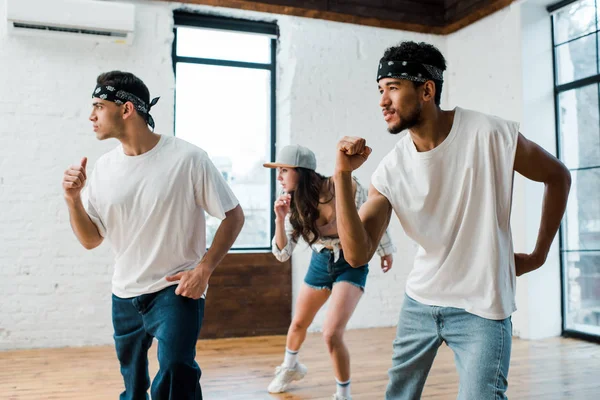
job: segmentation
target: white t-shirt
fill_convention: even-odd
[[[167,282],[164,278],[178,272],[195,268],[206,251],[205,211],[216,218],[225,219],[225,213],[238,206],[238,201],[220,173],[209,159],[205,151],[183,140],[170,136],[161,136],[157,145],[149,151],[138,156],[126,156],[121,145],[100,157],[88,179],[82,198],[85,209],[103,237],[109,240],[115,256],[115,264],[111,290],[117,297],[128,298],[158,291],[177,282]]]
[[[417,301],[429,305],[460,308],[484,318],[498,320],[506,318],[516,310],[515,301],[516,280],[510,223],[514,160],[519,132],[518,124],[495,117],[457,107],[452,128],[445,140],[431,151],[418,152],[409,133],[400,139],[394,148],[381,162],[372,177],[373,186],[389,200],[405,231],[419,246],[413,267],[407,280],[406,293]]]

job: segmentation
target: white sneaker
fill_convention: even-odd
[[[351,398],[340,395],[336,393],[332,396],[332,400],[351,400]]]
[[[280,393],[285,392],[290,383],[293,381],[301,380],[307,373],[307,369],[305,365],[296,362],[293,368],[287,368],[282,365],[276,367],[275,373],[275,377],[269,385],[268,390],[269,393]]]

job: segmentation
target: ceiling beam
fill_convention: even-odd
[[[361,25],[431,34],[446,35],[457,31],[511,4],[517,0],[471,0],[464,3],[470,3],[468,13],[458,16],[459,12],[454,8],[458,2],[440,0],[441,11],[444,15],[445,25],[439,26],[400,21],[396,20],[367,17],[319,9],[313,9],[302,7],[269,3],[258,1],[230,0],[158,0],[167,2],[214,6],[254,11],[275,14],[287,15]],[[301,3],[288,0],[273,1],[275,2],[292,4]]]

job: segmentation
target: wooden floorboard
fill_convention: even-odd
[[[275,366],[281,362],[285,343],[285,336],[276,336],[233,339],[205,340],[198,342],[198,360],[203,370],[202,384],[205,400],[260,400],[264,399],[307,400],[329,400],[335,389],[331,368],[325,346],[319,334],[309,334],[300,356],[309,369],[305,379],[291,387],[290,392],[282,395],[269,395],[266,390]],[[117,399],[123,385],[112,346],[97,347],[27,350],[0,352],[0,399],[14,400],[67,399]],[[600,345],[571,339],[554,338],[540,341],[514,340],[509,379],[509,399],[536,400],[600,400]],[[352,388],[354,400],[382,399],[387,381],[387,370],[390,366],[391,344],[395,332],[391,327],[348,331],[346,337],[352,356]],[[431,372],[422,398],[432,400],[455,399],[458,389],[458,380],[452,353],[445,345],[441,347]],[[151,377],[157,370],[155,343],[150,352],[150,365]]]

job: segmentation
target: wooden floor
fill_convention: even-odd
[[[203,370],[202,383],[205,400],[304,399],[330,400],[335,387],[327,352],[319,334],[310,334],[301,352],[301,359],[309,368],[308,375],[283,395],[269,395],[266,390],[275,366],[282,361],[285,338],[280,336],[202,341],[198,343],[198,359]],[[123,386],[112,346],[98,347],[32,350],[0,352],[0,399],[36,399],[116,399]],[[600,345],[569,339],[556,338],[542,341],[514,340],[508,394],[510,399],[579,400],[600,400]],[[346,336],[352,357],[352,388],[354,400],[382,399],[386,384],[394,330],[390,328],[348,331]],[[455,399],[459,387],[451,351],[444,345],[440,350],[423,394],[423,399]],[[151,349],[150,366],[152,376],[156,371],[155,343]]]

